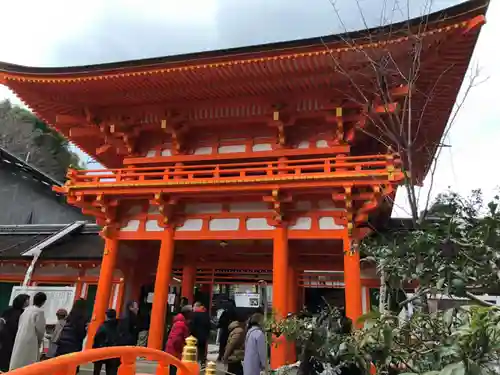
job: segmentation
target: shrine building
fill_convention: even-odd
[[[162,349],[169,288],[175,285],[193,302],[195,284],[204,284],[207,292],[215,284],[272,284],[272,307],[280,317],[298,310],[304,287],[324,285],[342,290],[347,315],[356,322],[368,304],[367,288],[379,285],[375,270],[361,267],[357,242],[388,223],[395,195],[405,176],[396,145],[382,135],[376,124],[389,122],[393,112],[408,111],[407,103],[411,99],[412,130],[419,153],[412,157],[412,182],[421,185],[433,159],[465,75],[486,13],[487,0],[472,0],[426,17],[423,29],[421,18],[381,28],[339,35],[192,54],[79,67],[35,68],[2,63],[0,67],[0,83],[11,89],[40,118],[106,167],[98,170],[69,170],[65,185],[53,188],[102,227],[103,251],[89,336],[89,345],[110,304],[117,280],[125,285],[125,298],[140,298],[141,287],[151,279],[154,291],[148,347]],[[387,91],[376,91],[374,61],[381,63],[386,55],[405,73],[418,38],[420,73],[410,89],[402,72],[392,71],[384,76]],[[271,348],[273,368],[292,360],[285,344]]]

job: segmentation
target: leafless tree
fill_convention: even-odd
[[[351,7],[355,10],[367,31],[356,35],[348,32],[335,0],[328,0],[344,33],[339,35],[341,42],[348,47],[348,51],[340,52],[334,49],[331,42],[324,40],[324,46],[329,52],[334,74],[351,88],[341,93],[362,108],[367,121],[356,129],[385,146],[388,152],[395,152],[400,155],[409,212],[414,227],[418,227],[425,218],[429,205],[438,159],[444,146],[440,141],[447,138],[471,90],[484,81],[479,66],[475,65],[470,68],[459,96],[448,118],[439,118],[447,122],[441,137],[428,136],[429,132],[428,120],[436,113],[436,99],[443,94],[454,96],[458,88],[450,88],[450,80],[461,80],[466,67],[457,63],[450,57],[446,58],[446,46],[456,42],[441,43],[434,35],[431,24],[437,22],[434,16],[432,20],[429,16],[434,5],[432,0],[420,0],[421,14],[416,21],[409,21],[410,1],[415,5],[416,0],[396,0],[391,4],[385,0],[380,15],[380,28],[370,28],[360,0],[355,0]],[[384,311],[387,303],[386,275],[381,271],[380,311]],[[424,202],[420,201],[417,186],[423,182],[427,171],[429,186]],[[373,110],[375,106],[385,108],[382,115]],[[402,17],[406,22],[394,24],[394,19]],[[400,49],[393,48],[396,38],[400,43]],[[447,16],[444,12],[440,21],[445,21]],[[430,161],[422,166],[421,160]],[[445,35],[452,35],[458,31],[452,31]]]

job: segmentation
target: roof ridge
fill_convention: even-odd
[[[5,148],[0,145],[0,158],[2,153],[6,154],[9,158],[13,159],[15,165],[21,169],[26,168],[29,172],[33,172],[41,177],[47,181],[44,182],[50,182],[51,185],[63,186],[63,183],[55,179],[49,175],[29,163],[24,161],[14,154]]]

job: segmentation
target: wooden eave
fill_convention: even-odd
[[[95,150],[105,142],[97,124],[92,124],[92,114],[113,113],[119,118],[125,108],[134,108],[148,119],[135,126],[147,126],[147,121],[155,123],[166,117],[170,109],[189,108],[206,102],[240,100],[244,98],[250,102],[255,99],[270,98],[275,101],[305,92],[321,92],[323,96],[340,96],[339,86],[348,86],[347,80],[334,72],[331,54],[341,55],[344,69],[357,71],[362,75],[368,73],[360,49],[376,54],[377,50],[389,50],[396,61],[405,58],[413,46],[407,30],[422,28],[422,18],[417,18],[406,22],[352,33],[233,49],[133,61],[77,67],[51,68],[36,68],[0,63],[0,81],[11,89],[42,119],[55,128],[89,154],[95,155]],[[424,89],[439,81],[439,92],[426,106],[425,129],[420,130],[427,143],[438,144],[454,103],[472,54],[480,29],[477,25],[483,21],[489,0],[472,0],[427,16],[425,30],[417,32],[419,36],[425,37],[428,54],[424,53],[422,68],[425,72],[416,84]],[[87,117],[91,135],[71,137],[70,126],[57,124],[57,115]],[[111,152],[97,157],[98,161],[109,167],[120,167],[123,158]],[[424,176],[435,150],[427,150],[417,168]],[[445,43],[445,51],[437,58],[431,53],[433,46]],[[146,112],[151,107],[161,108],[162,112]],[[448,74],[442,79],[442,72],[450,66]]]

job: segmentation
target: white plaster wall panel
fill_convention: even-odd
[[[148,214],[160,214],[159,209],[160,208],[156,205],[149,205],[148,210]]]
[[[156,150],[152,149],[154,150],[150,150],[146,153],[146,157],[155,157],[157,153],[157,150]]]
[[[162,148],[161,155],[162,156],[172,156],[172,152],[171,149],[167,148],[163,149]]]
[[[116,284],[114,288],[113,299],[112,304],[112,308],[116,310],[118,301],[118,297],[120,288],[120,284]]]
[[[295,209],[301,211],[309,211],[312,209],[312,205],[310,201],[298,201],[295,206]]]
[[[80,296],[78,297],[82,298],[85,298],[87,294],[88,285],[87,283],[83,283],[81,290]]]
[[[234,231],[239,229],[240,219],[236,218],[223,218],[219,219],[214,219],[210,220],[209,225],[209,230],[212,231]]]
[[[290,229],[293,230],[310,230],[312,226],[312,221],[311,217],[299,217],[296,221],[294,225],[290,226]]]
[[[333,217],[321,217],[319,220],[319,229],[322,230],[333,230],[342,229],[345,227],[344,226],[336,224]]]
[[[130,232],[134,232],[138,230],[140,223],[140,221],[135,219],[131,220],[129,220],[127,224],[120,229],[121,231]]]
[[[246,151],[246,146],[244,145],[229,145],[225,146],[221,146],[218,148],[218,152],[222,154],[229,153],[241,153]]]
[[[198,203],[194,204],[187,204],[185,208],[185,212],[189,214],[201,214],[218,213],[222,212],[222,204],[220,203]]]
[[[335,206],[333,201],[329,200],[320,200],[318,203],[318,210],[323,211],[343,211],[343,209],[338,208]]]
[[[155,220],[147,220],[145,224],[145,227],[146,231],[151,232],[155,232],[164,231],[164,228],[160,226],[159,227],[158,220],[153,219]]]
[[[310,145],[309,141],[301,141],[297,146],[298,149],[306,149],[310,147]]]
[[[269,225],[266,218],[250,218],[246,220],[246,226],[247,230],[273,230],[274,228],[273,226]]]
[[[362,303],[362,310],[363,314],[367,313],[369,311],[368,307],[367,292],[367,287],[363,286],[361,289]]]
[[[316,143],[316,147],[319,148],[328,148],[328,141],[323,139],[319,140],[317,140]]]
[[[201,219],[187,219],[183,224],[183,225],[178,227],[176,230],[179,231],[201,231],[201,230],[203,226],[203,220]]]
[[[268,204],[265,202],[237,202],[235,203],[231,203],[229,208],[230,212],[268,212],[272,211],[268,208]]]
[[[272,151],[272,145],[269,143],[263,143],[261,144],[255,144],[252,146],[252,150],[253,152],[266,151]]]
[[[195,149],[194,152],[195,155],[207,155],[212,154],[212,147],[208,147],[208,146],[206,147],[200,147]]]

